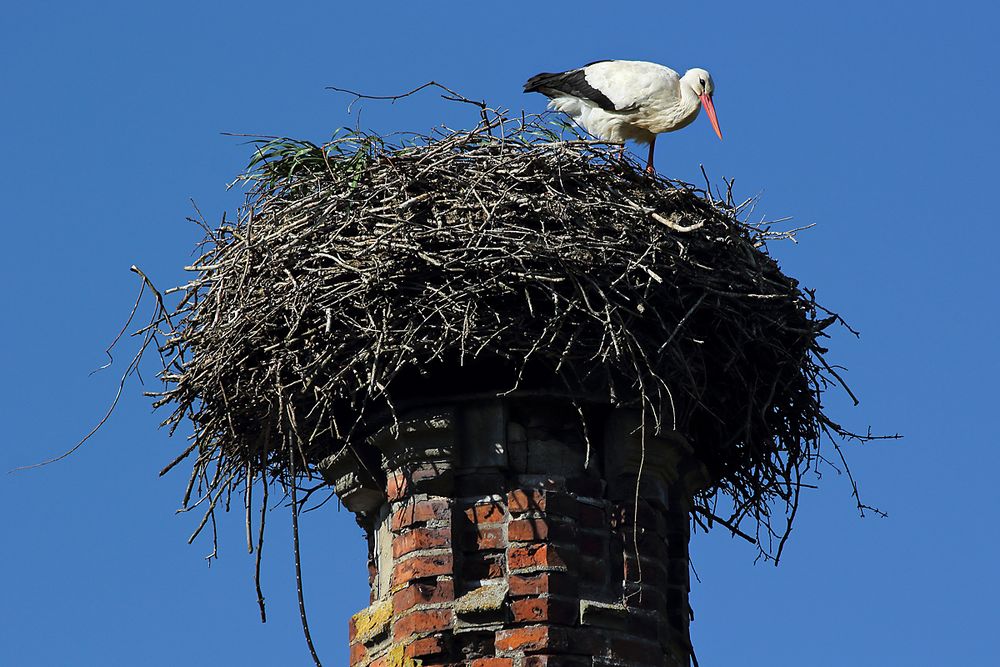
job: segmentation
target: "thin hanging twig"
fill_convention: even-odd
[[[316,651],[309,628],[304,598],[301,568],[301,561],[298,518],[299,508],[296,491],[297,484],[296,479],[296,463],[297,455],[294,447],[289,447],[289,452],[291,507],[293,546],[297,596],[303,633],[311,656],[316,667],[323,667]]]

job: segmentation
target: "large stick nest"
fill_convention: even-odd
[[[677,429],[687,436],[716,482],[697,502],[710,511],[719,492],[732,498],[732,526],[749,517],[767,525],[774,500],[794,510],[801,474],[816,458],[822,434],[838,428],[824,414],[820,396],[834,373],[823,359],[822,333],[835,319],[769,256],[764,241],[785,235],[742,222],[749,207],[687,185],[646,176],[614,146],[574,136],[564,141],[544,118],[513,119],[486,114],[474,131],[441,130],[432,135],[390,139],[350,131],[321,146],[296,140],[261,140],[248,176],[249,196],[237,220],[210,230],[190,283],[174,290],[180,302],[163,315],[166,388],[157,403],[173,408],[167,424],[193,423],[194,482],[210,508],[229,492],[259,479],[293,481],[341,446],[364,447],[366,428],[416,396],[537,391],[565,394],[582,405],[625,405],[646,409],[652,429]]]

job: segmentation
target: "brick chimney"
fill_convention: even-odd
[[[675,433],[643,436],[638,411],[588,407],[585,428],[581,411],[565,398],[515,396],[499,399],[460,401],[398,412],[398,421],[373,435],[365,451],[344,450],[325,460],[320,468],[368,534],[371,605],[350,619],[350,667],[387,667],[464,665],[479,667],[687,666],[690,662],[688,548],[690,499],[708,479],[684,438]]]

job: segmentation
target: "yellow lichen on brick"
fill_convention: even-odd
[[[367,608],[354,615],[353,619],[356,630],[356,637],[359,642],[366,643],[378,636],[387,632],[392,618],[392,600],[385,600],[373,604]]]
[[[412,658],[405,656],[405,647],[400,644],[396,644],[389,652],[386,656],[386,667],[420,667],[424,664],[422,660]]]

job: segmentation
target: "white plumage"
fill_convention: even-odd
[[[639,61],[607,60],[591,63],[581,68],[558,73],[542,73],[531,78],[525,83],[524,92],[539,92],[550,98],[549,107],[567,114],[590,134],[607,141],[622,143],[628,140],[649,144],[647,171],[651,172],[656,134],[678,130],[692,123],[703,105],[717,135],[722,138],[713,102],[714,83],[710,74],[704,69],[696,68],[689,70],[682,76],[670,68],[654,63]]]

